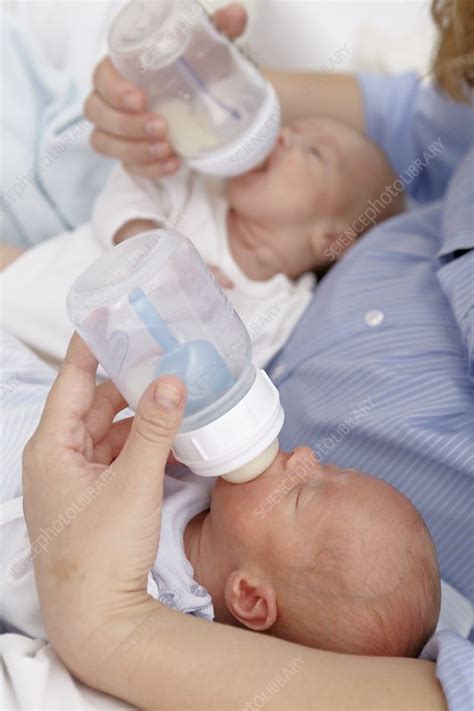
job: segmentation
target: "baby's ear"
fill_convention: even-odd
[[[255,631],[264,631],[270,629],[277,620],[278,613],[276,595],[273,586],[256,575],[243,570],[235,570],[230,574],[225,585],[224,596],[228,609],[235,619],[246,627]]]

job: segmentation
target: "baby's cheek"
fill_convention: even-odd
[[[322,197],[322,191],[318,183],[317,177],[313,173],[307,166],[302,166],[296,171],[292,172],[285,184],[285,192],[286,200],[290,201],[294,214],[301,218],[312,216],[320,206]],[[291,186],[290,191],[287,187]]]
[[[283,220],[287,223],[296,224],[306,217],[311,207],[303,184],[298,181],[287,179],[280,185],[275,187],[266,201],[268,207],[272,209],[274,216],[280,215]]]
[[[278,495],[278,490],[271,490],[263,493],[259,496],[254,497],[249,510],[250,516],[250,523],[255,531],[261,533],[264,531],[269,531],[274,521],[278,514],[278,508],[281,503],[280,499]]]

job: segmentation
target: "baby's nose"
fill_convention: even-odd
[[[283,127],[280,132],[278,140],[278,145],[283,148],[290,148],[293,144],[293,132],[288,127]]]
[[[315,453],[312,449],[306,446],[297,447],[291,454],[287,466],[292,469],[298,469],[305,478],[311,475],[315,469],[319,468],[319,462]]]

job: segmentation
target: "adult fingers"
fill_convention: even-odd
[[[74,419],[84,419],[94,401],[96,386],[95,378],[98,363],[88,347],[78,334],[74,333],[69,345],[65,359],[48,396],[40,423],[58,431],[62,430],[64,425]]]
[[[113,466],[114,470],[125,478],[131,478],[135,489],[141,481],[147,489],[150,483],[157,484],[157,478],[163,476],[170,449],[182,419],[186,397],[186,390],[184,384],[177,378],[173,376],[164,376],[148,386],[139,403],[129,436],[121,452],[115,461]]]
[[[101,154],[121,161],[127,164],[144,164],[167,159],[174,154],[171,147],[168,142],[159,141],[157,142],[143,141],[136,139],[125,139],[107,132],[100,129],[95,129],[91,136],[91,144],[95,151]]]
[[[147,102],[145,94],[136,87],[124,79],[112,63],[109,57],[105,57],[96,67],[93,76],[93,86],[95,91],[103,98],[106,103],[115,108],[137,113],[145,111],[147,107]]]
[[[175,156],[174,155],[163,161],[157,161],[147,164],[130,164],[124,163],[124,167],[130,174],[145,178],[151,179],[174,173],[180,166],[180,160]]]
[[[94,442],[100,441],[108,432],[116,415],[128,406],[128,404],[111,380],[107,380],[96,387],[95,397],[91,407],[86,416],[85,421],[86,427],[92,437]]]
[[[167,128],[165,120],[158,115],[149,112],[137,114],[131,113],[123,110],[119,110],[108,104],[98,92],[94,91],[88,97],[84,106],[84,113],[87,119],[97,128],[112,134],[132,139],[166,140]]]
[[[113,462],[120,453],[130,433],[134,418],[133,416],[114,422],[103,439],[95,445],[93,455],[94,462],[108,466]],[[165,465],[175,465],[179,463],[171,450]]]
[[[134,417],[128,417],[113,423],[103,438],[95,444],[93,452],[93,461],[99,464],[109,466],[121,452],[130,432],[133,422]]]

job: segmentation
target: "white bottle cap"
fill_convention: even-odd
[[[233,483],[242,483],[258,476],[268,467],[278,453],[278,437],[284,421],[284,414],[277,389],[263,370],[258,370],[254,382],[244,397],[232,408],[212,422],[197,429],[177,434],[172,448],[176,458],[198,475],[208,477],[222,476]]]
[[[251,170],[263,162],[271,152],[277,140],[281,126],[281,115],[279,101],[274,89],[267,81],[267,94],[265,102],[249,128],[241,134],[233,141],[215,150],[209,150],[204,155],[194,158],[187,158],[186,161],[190,167],[201,173],[223,177],[231,177],[242,174]]]

